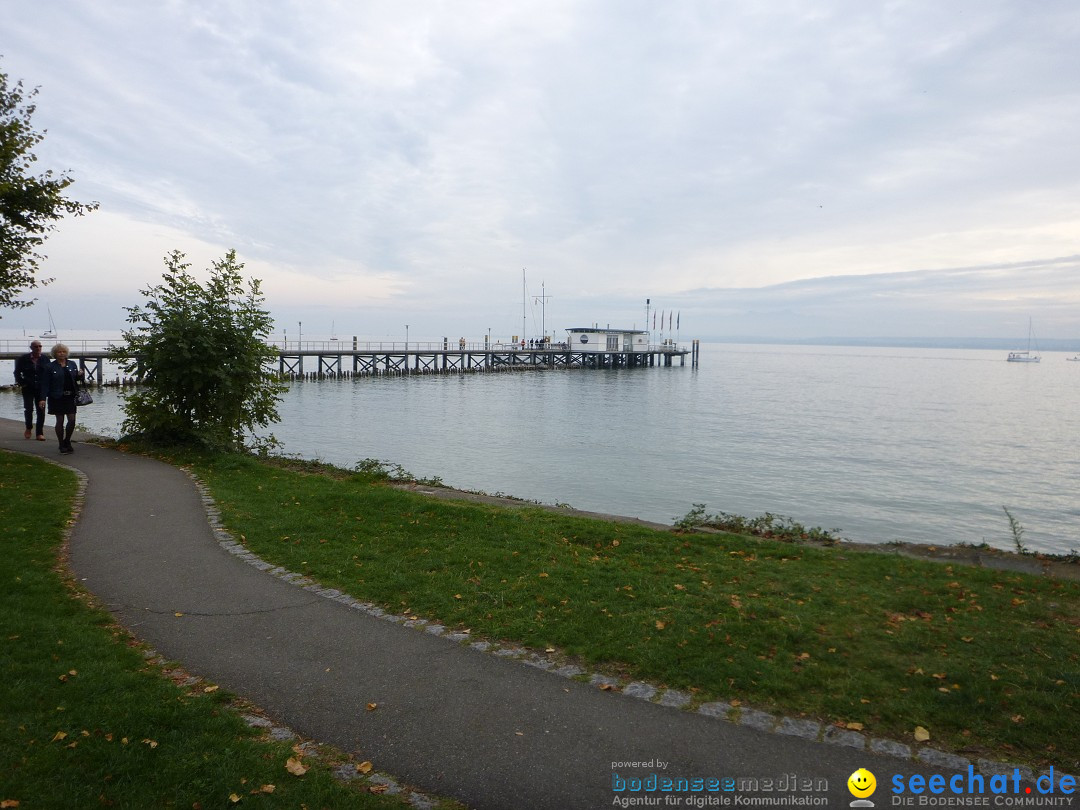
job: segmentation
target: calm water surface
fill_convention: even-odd
[[[1066,363],[1063,354],[1046,353],[1041,364],[1008,364],[998,351],[769,346],[703,345],[701,366],[602,371],[536,372],[305,382],[294,383],[280,405],[281,422],[272,429],[288,453],[349,467],[367,457],[399,464],[417,477],[440,477],[447,485],[671,523],[700,502],[708,510],[754,515],[769,511],[861,541],[967,542],[1014,548],[1003,505],[1022,523],[1029,548],[1061,553],[1080,548],[1080,410],[1080,363]],[[83,427],[116,436],[120,418],[118,391],[107,390],[79,414]],[[13,394],[6,412],[16,416],[19,407]]]

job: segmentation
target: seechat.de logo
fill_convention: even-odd
[[[847,781],[848,789],[856,799],[850,803],[849,807],[875,807],[874,803],[868,799],[876,790],[877,784],[874,774],[865,768],[860,768],[852,774]]]

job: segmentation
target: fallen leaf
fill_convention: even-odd
[[[235,803],[233,804],[241,802],[241,798],[237,793],[232,793],[229,797],[230,802]]]
[[[51,740],[52,742],[64,740],[68,736],[66,732],[58,731]]]
[[[666,627],[666,623],[662,621],[657,620],[655,623],[655,626],[657,630],[662,630]]]
[[[372,711],[376,710],[378,704],[374,702],[370,702],[366,704],[366,710],[368,711]]]
[[[180,612],[175,612],[174,615],[176,617],[183,617],[184,615],[184,613]]]
[[[356,771],[359,773],[366,774],[371,772],[373,768],[373,764],[369,761],[365,761],[360,763],[356,764]]]
[[[613,547],[617,547],[621,544],[619,540],[613,540],[611,544]]]
[[[20,806],[19,800],[9,799],[4,800],[0,801],[0,808],[6,809],[9,808],[16,808]]]
[[[309,769],[301,763],[297,758],[289,758],[286,763],[285,767],[288,772],[295,776],[303,776]]]
[[[549,574],[545,572],[541,572],[538,576],[541,578],[548,578]]]
[[[857,722],[848,722],[845,727],[850,730],[861,731],[864,729],[864,724]]]
[[[220,687],[217,685],[212,685],[206,687],[203,689],[204,693],[211,693],[217,691]]]
[[[680,584],[675,584],[674,586],[676,590],[682,591],[686,590],[685,586]]]
[[[921,726],[917,726],[914,731],[914,739],[919,742],[924,742],[930,739],[930,734],[928,730]]]
[[[370,787],[369,791],[374,794],[380,794],[384,793],[388,790],[389,786],[385,784],[375,784]]]
[[[259,792],[265,794],[271,794],[275,791],[276,787],[274,784],[264,784],[259,788]]]
[[[144,739],[140,742],[147,745],[152,749],[158,747],[159,743],[153,740],[149,739]]]

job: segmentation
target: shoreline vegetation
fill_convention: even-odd
[[[602,516],[581,517],[564,508],[502,503],[499,497],[440,490],[439,482],[413,482],[405,471],[364,459],[353,470],[277,456],[211,455],[179,451],[164,458],[188,469],[208,488],[231,535],[261,558],[363,600],[481,638],[546,651],[623,680],[642,680],[693,694],[692,706],[719,700],[860,730],[917,747],[916,728],[929,729],[935,747],[972,755],[1078,770],[1080,762],[1080,582],[1069,575],[1080,567],[1054,561],[1057,577],[1040,576],[1048,562],[986,549],[949,547],[955,558],[932,562],[890,547],[869,549],[838,542],[789,542],[713,530],[703,532]],[[972,565],[992,558],[1018,564],[1021,571]]]
[[[1040,574],[1043,561],[989,549],[939,547],[937,561],[920,560],[896,547],[857,548],[845,542],[789,542],[698,527],[667,527],[487,495],[446,490],[438,481],[417,481],[400,469],[365,459],[352,470],[288,458],[156,450],[102,441],[127,452],[144,452],[187,469],[209,489],[231,535],[261,558],[399,614],[436,621],[471,636],[538,649],[626,681],[639,680],[691,693],[694,706],[714,700],[809,719],[918,747],[923,744],[971,757],[1080,771],[1080,585],[1074,579],[970,565],[973,555],[1019,563]],[[99,762],[109,721],[100,718],[111,686],[99,684],[76,701],[57,702],[52,681],[77,644],[26,628],[2,635],[37,668],[4,698],[38,713],[20,723],[12,710],[0,726],[0,743],[22,766],[0,780],[1,800],[65,758],[76,763],[72,779],[91,782],[118,767],[125,790],[158,766],[124,756],[150,744],[120,750],[121,766]],[[100,610],[87,620],[111,651],[93,654],[142,678],[162,672],[137,654],[138,646]],[[56,611],[86,610],[87,597],[70,580],[36,596],[19,621],[38,621]],[[228,796],[238,785],[254,791],[264,778],[189,760],[206,795]],[[38,536],[12,576],[54,577],[58,540]],[[214,718],[229,711],[207,691],[166,681],[166,692],[148,701],[202,705]],[[212,745],[247,746],[248,731],[228,724]],[[64,489],[34,467],[35,492]],[[83,750],[48,742],[62,725]],[[5,531],[40,535],[40,519]],[[97,664],[72,665],[86,684]],[[156,708],[145,707],[144,727],[153,729]],[[1057,571],[1076,571],[1080,566],[1054,562]],[[0,497],[19,495],[0,486]],[[72,503],[63,490],[57,503]]]

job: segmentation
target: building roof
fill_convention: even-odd
[[[569,332],[584,332],[606,334],[648,334],[648,330],[626,329],[599,328],[597,327],[572,327],[565,330]]]

